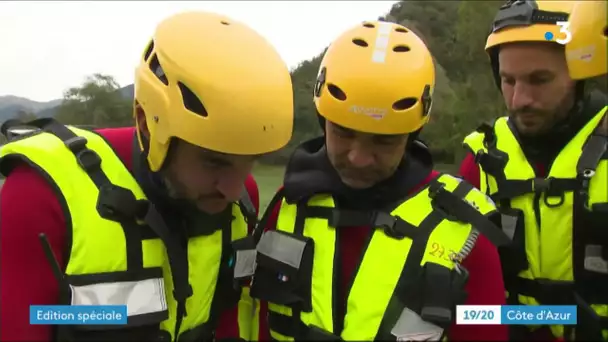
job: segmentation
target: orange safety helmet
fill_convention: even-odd
[[[576,3],[572,11],[569,22],[569,28],[571,32],[571,41],[566,44],[566,56],[571,78],[577,80],[581,80],[598,76],[605,75],[608,73],[608,61],[607,57],[608,41],[608,22],[607,17],[608,5],[607,1],[597,1],[585,0]]]
[[[491,32],[487,39],[485,49],[489,56],[496,83],[500,89],[501,81],[499,76],[498,53],[499,45],[517,42],[551,42],[556,44],[560,41],[567,41],[569,35],[567,27],[567,22],[575,1],[561,1],[511,0],[501,7],[494,19]]]
[[[172,16],[159,24],[153,37],[141,58],[135,77],[135,102],[145,113],[147,126],[150,133],[148,160],[152,171],[158,171],[164,163],[172,137],[177,138],[206,149],[229,154],[248,155],[262,154],[278,150],[286,145],[292,136],[294,114],[292,81],[288,67],[272,45],[259,34],[244,24],[222,15],[205,12],[187,12]],[[138,137],[143,150],[142,136]]]
[[[432,96],[435,84],[435,71],[433,58],[427,47],[419,37],[404,26],[388,22],[376,21],[361,24],[345,32],[330,45],[323,58],[314,90],[314,103],[319,114],[324,118],[341,126],[362,132],[377,134],[406,134],[418,131],[428,122]]]

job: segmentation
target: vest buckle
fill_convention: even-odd
[[[73,137],[68,139],[64,141],[64,143],[71,151],[76,152],[77,152],[85,148],[86,148],[87,141],[88,142],[86,138],[81,136],[75,136]]]
[[[134,194],[129,190],[113,184],[104,185],[100,188],[97,203],[97,210],[102,218],[119,222],[125,220],[133,219],[137,217],[138,208],[137,201]]]
[[[397,225],[397,218],[387,213],[383,212],[374,212],[373,214],[372,221],[374,226],[383,229],[386,235],[396,239],[401,239],[405,238],[406,234],[404,234],[396,229]]]
[[[75,136],[75,137],[65,140],[64,143],[76,157],[78,165],[88,173],[100,167],[102,161],[98,154],[94,151],[86,147],[87,139],[81,136]]]
[[[532,188],[533,192],[538,193],[544,192],[545,191],[549,191],[551,187],[551,178],[534,178],[532,182]]]
[[[484,171],[491,175],[497,175],[501,173],[504,169],[507,163],[508,159],[508,155],[505,153],[494,148],[491,148],[486,152],[479,150],[475,155],[474,158],[475,163],[481,166]]]
[[[193,290],[192,286],[188,283],[187,282],[183,284],[175,284],[175,288],[172,292],[174,299],[179,302],[184,301],[189,298],[193,295]]]
[[[553,184],[554,178],[549,177],[547,178],[534,178],[532,181],[532,191],[537,194],[544,193],[544,202],[547,207],[552,208],[558,207],[562,205],[565,201],[564,190],[560,188],[559,184]],[[549,202],[549,198],[558,198],[558,201],[555,203]],[[552,186],[556,185],[556,187]]]

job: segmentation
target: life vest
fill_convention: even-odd
[[[55,190],[57,198],[62,205],[68,228],[69,242],[65,270],[60,270],[54,259],[54,271],[60,283],[61,294],[60,305],[127,305],[128,322],[126,326],[107,328],[103,325],[59,326],[55,338],[60,341],[176,341],[179,335],[179,341],[212,341],[218,315],[224,308],[238,304],[252,312],[250,301],[232,289],[232,269],[229,265],[232,255],[231,242],[246,236],[248,232],[245,215],[240,206],[235,204],[214,225],[189,234],[186,248],[168,228],[163,218],[149,201],[135,179],[109,145],[96,133],[62,125],[53,120],[39,119],[30,124],[41,127],[40,131],[26,138],[19,138],[3,146],[0,153],[0,169],[5,176],[9,176],[14,161],[26,162],[44,176]],[[252,316],[241,315],[240,326],[245,327],[251,324]],[[246,327],[241,334],[250,334]]]
[[[269,206],[281,202],[276,230],[265,231],[256,245],[250,241],[249,247],[256,248],[237,250],[237,257],[242,253],[242,260],[256,260],[234,272],[237,278],[253,275],[251,297],[268,302],[269,312],[268,320],[272,337],[278,340],[388,340],[396,338],[406,340],[413,333],[427,333],[435,339],[445,335],[445,331],[454,319],[455,305],[464,303],[466,296],[464,289],[468,276],[467,270],[460,264],[476,243],[479,231],[487,232],[494,239],[501,230],[488,219],[496,212],[493,203],[483,194],[468,183],[447,175],[441,175],[391,210],[367,212],[336,209],[333,197],[328,194],[318,194],[296,203],[288,203],[279,191]],[[337,238],[340,229],[364,224],[375,227],[347,297],[343,330],[335,326],[335,315],[339,312],[336,303],[340,265],[337,248]],[[264,227],[266,215],[258,227]]]
[[[500,249],[508,304],[539,305],[578,305],[576,338],[582,340],[599,340],[608,337],[608,261],[608,154],[606,150],[607,136],[600,123],[608,107],[604,107],[578,133],[559,154],[551,166],[546,178],[536,177],[534,170],[526,158],[511,128],[507,117],[498,118],[492,125],[484,125],[464,139],[464,144],[474,155],[480,169],[480,189],[496,202],[503,216],[503,229],[512,239],[512,245]],[[555,337],[572,338],[573,326],[550,326]]]

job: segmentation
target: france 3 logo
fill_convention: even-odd
[[[555,24],[559,26],[559,32],[565,37],[562,39],[554,39],[555,37],[553,33],[549,31],[544,34],[545,39],[548,41],[553,41],[553,40],[558,43],[564,45],[570,42],[572,38],[572,34],[570,30],[570,23],[566,21],[559,21]]]

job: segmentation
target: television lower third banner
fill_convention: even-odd
[[[535,306],[511,305],[500,306],[488,305],[458,305],[456,312],[456,324],[461,325],[575,325],[577,321],[577,307],[572,305],[539,305]],[[127,307],[123,305],[111,306],[83,305],[59,305],[45,306],[30,306],[30,324],[57,325],[127,325]]]
[[[529,306],[519,305],[506,305],[502,306],[486,305],[457,305],[456,324],[461,325],[576,325],[577,321],[577,307],[574,305],[533,305]]]
[[[30,306],[30,324],[47,325],[123,325],[127,324],[127,307],[124,305],[98,306],[100,305],[54,305],[50,306],[42,305],[34,306]]]

